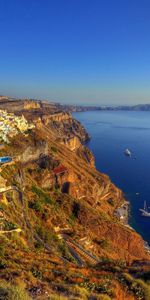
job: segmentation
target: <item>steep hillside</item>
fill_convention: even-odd
[[[90,137],[80,123],[73,119],[71,115],[65,113],[49,115],[42,113],[36,108],[38,112],[36,116],[32,109],[25,116],[34,122],[35,127],[24,134],[19,134],[11,139],[9,144],[5,144],[0,150],[0,156],[8,155],[13,158],[10,163],[2,165],[0,171],[0,278],[26,288],[33,299],[58,299],[53,294],[60,294],[68,299],[146,299],[144,295],[148,288],[132,278],[127,277],[124,273],[134,272],[134,278],[138,275],[138,270],[147,271],[149,264],[149,255],[144,246],[144,241],[136,232],[121,222],[116,216],[117,209],[126,203],[123,194],[110,180],[108,176],[97,171],[94,165],[94,158],[89,149],[81,144]],[[106,294],[111,298],[105,298],[100,294]],[[1,285],[0,288],[0,299],[6,299],[1,297]]]

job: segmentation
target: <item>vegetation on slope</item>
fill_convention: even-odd
[[[15,158],[14,164],[8,165],[0,171],[0,183],[2,178],[7,180],[6,186],[12,186],[11,190],[0,197],[0,277],[1,281],[0,290],[5,296],[6,287],[9,292],[6,299],[22,299],[30,299],[22,288],[27,290],[31,298],[40,300],[51,299],[130,299],[149,299],[149,283],[146,276],[148,267],[144,261],[149,259],[144,250],[142,239],[133,231],[121,224],[114,215],[116,208],[120,206],[124,200],[122,192],[114,186],[106,175],[99,173],[95,168],[92,160],[85,159],[85,148],[81,146],[77,151],[71,151],[57,139],[57,127],[54,135],[50,126],[46,127],[44,126],[33,131],[28,135],[15,138],[1,151],[1,155],[8,154]],[[141,282],[138,277],[139,269],[145,274]],[[138,268],[133,265],[135,260],[138,260]],[[65,135],[69,127],[65,125]],[[134,277],[128,275],[129,271],[132,275],[134,269]],[[144,264],[139,265],[142,259]],[[7,285],[8,281],[12,283]]]

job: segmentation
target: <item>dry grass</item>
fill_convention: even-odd
[[[14,286],[9,283],[8,283],[5,281],[0,281],[0,300],[32,300],[31,298],[24,289],[19,286]]]

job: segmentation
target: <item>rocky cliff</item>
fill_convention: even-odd
[[[27,193],[32,189],[32,185],[36,185],[39,188],[46,188],[48,192],[53,194],[53,189],[57,189],[60,193],[61,200],[59,209],[63,212],[64,216],[63,220],[60,215],[57,216],[57,220],[51,225],[61,227],[66,226],[70,226],[70,221],[65,217],[72,216],[73,212],[73,206],[77,205],[77,214],[72,229],[76,240],[86,236],[90,237],[91,243],[93,246],[93,250],[96,255],[105,255],[109,257],[118,259],[121,258],[129,262],[138,259],[145,258],[147,254],[144,249],[144,243],[141,238],[132,230],[127,228],[118,221],[114,215],[116,208],[120,206],[124,200],[122,192],[112,184],[108,176],[100,173],[95,169],[93,162],[94,160],[90,151],[82,145],[78,137],[72,138],[73,142],[68,143],[59,138],[59,132],[58,128],[65,130],[67,126],[75,122],[70,115],[66,125],[66,119],[55,131],[51,130],[51,122],[41,128],[37,128],[27,137],[12,140],[11,146],[6,146],[5,153],[16,157],[15,160],[17,170],[21,164],[21,171],[26,174],[27,182],[24,178],[24,184],[27,188]],[[109,246],[104,249],[96,242],[97,238],[107,241]],[[10,172],[9,177],[9,181],[13,186],[17,177]],[[65,196],[69,197],[67,202],[62,200]],[[57,196],[55,200],[57,204]]]
[[[72,143],[78,144],[77,139],[78,137],[79,141],[84,142],[88,140],[90,138],[84,127],[78,121],[74,119],[70,113],[63,112],[59,112],[51,115],[45,115],[42,117],[42,121],[44,125],[49,127],[54,133],[55,131],[56,136],[62,139],[66,140],[66,144]]]
[[[70,299],[100,299],[98,295],[103,292],[113,299],[137,299],[135,285],[133,289],[123,273],[135,270],[134,264],[144,272],[149,263],[149,255],[144,246],[144,241],[135,231],[121,223],[115,214],[116,210],[125,202],[124,195],[111,181],[108,176],[97,171],[94,165],[94,159],[92,153],[82,143],[89,137],[86,131],[78,121],[74,120],[70,114],[59,112],[48,116],[37,107],[38,121],[37,126],[26,134],[12,138],[11,143],[0,150],[0,155],[9,155],[13,157],[13,164],[9,164],[1,168],[1,183],[12,188],[0,195],[0,267],[1,271],[0,278],[13,281],[16,285],[20,280],[34,299],[46,300],[54,293],[63,295]],[[78,292],[73,291],[76,285],[79,289],[84,286],[88,296],[84,297]],[[32,112],[27,112],[30,119],[32,114],[35,121],[36,120],[34,108]],[[136,283],[141,294],[144,295],[144,289]],[[123,286],[122,282],[128,282],[128,288]]]

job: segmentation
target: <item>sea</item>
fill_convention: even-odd
[[[91,137],[91,140],[86,144],[92,151],[95,157],[96,166],[99,171],[107,174],[111,179],[124,193],[126,198],[130,203],[129,223],[143,238],[146,241],[150,244],[150,217],[143,217],[140,212],[139,209],[144,207],[144,201],[146,201],[149,208],[150,206],[150,112],[138,111],[90,111],[86,112],[79,112],[73,113],[73,116],[82,123],[87,130]],[[127,147],[132,153],[131,158],[124,155],[124,152]]]

